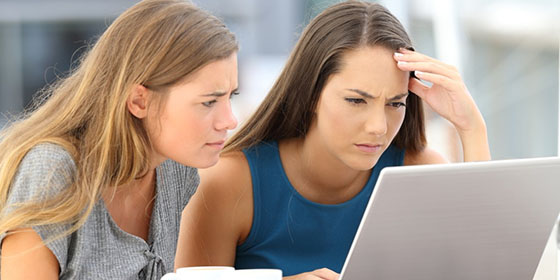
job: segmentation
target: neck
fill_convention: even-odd
[[[142,178],[134,179],[129,183],[105,190],[103,197],[106,202],[110,202],[114,200],[119,200],[124,201],[141,199],[145,200],[147,204],[151,203],[155,193],[155,177],[156,175],[155,168],[151,168]]]
[[[308,135],[308,137],[304,138],[291,139],[283,141],[280,145],[280,154],[289,179],[292,184],[300,194],[311,201],[323,204],[338,204],[349,200],[359,193],[367,181],[371,172],[370,170],[364,171],[354,170],[335,157],[322,145],[320,141],[316,141]]]
[[[135,179],[129,183],[116,187],[106,189],[103,194],[103,199],[107,210],[118,227],[127,232],[148,241],[150,224],[155,198],[155,169],[151,169],[146,175],[139,179]]]

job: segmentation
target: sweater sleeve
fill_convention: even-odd
[[[3,212],[7,214],[17,209],[19,205],[26,203],[39,203],[53,197],[69,187],[73,180],[76,168],[73,159],[65,149],[58,145],[46,143],[37,145],[28,152],[21,162],[12,182],[9,192],[6,207]],[[40,236],[45,241],[50,241],[45,244],[53,253],[58,260],[61,272],[64,271],[67,260],[67,254],[70,244],[71,236],[60,236],[71,226],[68,224],[50,224],[39,226],[33,226],[33,228]],[[0,245],[6,235],[3,233],[0,237]]]

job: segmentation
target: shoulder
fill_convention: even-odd
[[[186,215],[196,216],[198,220],[203,220],[210,227],[221,224],[226,224],[231,226],[229,229],[234,236],[236,241],[242,236],[246,236],[251,228],[253,199],[251,175],[247,161],[244,154],[240,151],[234,151],[220,156],[218,163],[210,168],[199,170],[200,174],[200,184],[195,194],[184,210],[191,212]]]
[[[73,171],[75,168],[75,163],[70,153],[60,145],[49,143],[41,143],[29,150],[22,160],[19,166],[20,170],[28,169],[38,171],[50,170],[54,169],[61,170],[68,170]]]
[[[199,170],[200,176],[200,184],[193,198],[197,205],[204,205],[204,211],[209,215],[228,217],[232,215],[239,216],[245,216],[236,212],[240,212],[248,213],[253,200],[251,175],[247,161],[243,153],[234,151],[221,156],[217,164],[209,168]]]
[[[224,188],[228,188],[231,194],[245,191],[247,186],[251,186],[251,175],[248,162],[243,152],[239,151],[234,151],[221,155],[217,164],[209,168],[199,170],[200,176],[200,187],[209,190]]]
[[[209,265],[219,263],[233,265],[235,258],[235,249],[237,244],[247,236],[251,228],[252,216],[252,199],[250,171],[243,152],[232,151],[221,155],[217,164],[209,168],[199,170],[200,176],[200,184],[196,192],[182,212],[179,238],[175,266]]]
[[[422,150],[417,152],[405,151],[404,161],[404,165],[413,165],[434,164],[439,164],[448,162],[443,155],[436,151],[427,147]]]
[[[19,201],[29,200],[36,195],[40,197],[50,196],[60,192],[71,183],[74,179],[76,168],[75,162],[70,153],[61,146],[49,143],[42,143],[29,150],[20,163],[12,182],[10,198]]]

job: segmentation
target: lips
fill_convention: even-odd
[[[225,140],[221,140],[219,141],[208,143],[206,143],[206,145],[211,147],[221,149],[223,148],[225,144]]]
[[[379,144],[363,143],[361,144],[355,144],[356,147],[361,151],[367,153],[375,153],[381,150],[383,146],[384,145]]]

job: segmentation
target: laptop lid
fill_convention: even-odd
[[[555,157],[436,165],[393,167],[382,170],[359,227],[341,273],[341,280],[375,280],[402,279],[434,280],[441,279],[494,279],[523,280],[532,279],[560,210],[560,158]]]

